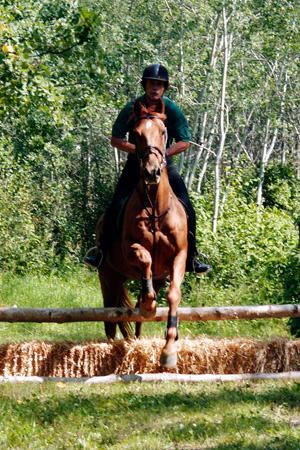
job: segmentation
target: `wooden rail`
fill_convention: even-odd
[[[71,308],[67,309],[59,308],[12,308],[2,307],[0,310],[0,322],[35,322],[39,323],[46,322],[62,323],[73,322],[98,321],[121,322],[158,322],[167,320],[168,312],[168,308],[158,308],[155,317],[150,318],[146,318],[141,315],[138,309],[120,308]],[[300,304],[288,304],[284,305],[268,305],[246,306],[216,307],[183,307],[178,309],[178,314],[179,320],[186,321],[236,320],[241,319],[247,320],[269,318],[277,318],[300,317]]]
[[[89,378],[84,377],[80,378],[52,377],[30,376],[0,376],[0,383],[9,383],[14,384],[27,382],[30,383],[60,382],[69,383],[80,383],[88,385],[103,384],[110,384],[120,382],[128,383],[129,382],[178,382],[182,383],[219,382],[227,382],[269,380],[300,380],[300,374],[299,370],[294,372],[266,373],[227,374],[202,374],[198,375],[188,374],[164,373],[156,373],[132,375],[111,374],[104,376],[97,376]]]

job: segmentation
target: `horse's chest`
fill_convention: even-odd
[[[132,221],[130,229],[127,235],[127,241],[138,242],[144,246],[150,251],[153,249],[153,246],[160,247],[161,249],[166,246],[170,246],[167,236],[167,227],[160,221],[156,219],[155,220],[150,217],[143,212],[137,216],[134,221]]]

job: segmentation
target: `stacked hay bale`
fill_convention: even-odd
[[[0,346],[0,375],[9,376],[21,375],[26,376],[60,377],[75,378],[101,376],[111,374],[127,374],[156,373],[161,371],[159,363],[159,356],[165,341],[161,339],[144,340],[75,343],[69,342],[60,343],[42,342],[35,341],[26,343],[6,344]],[[250,339],[214,339],[205,337],[200,339],[182,339],[179,344],[178,365],[176,372],[182,374],[199,374],[262,373],[266,372],[271,373],[300,370],[300,340],[275,339],[267,341],[262,341]]]

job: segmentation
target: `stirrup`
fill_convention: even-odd
[[[201,261],[198,261],[195,257],[192,262],[193,270],[194,273],[203,275],[208,273],[212,270],[211,266]]]
[[[85,257],[84,258],[84,263],[89,267],[95,269],[101,269],[99,268],[103,265],[104,257],[103,250],[96,247],[92,247],[94,248],[89,249]]]
[[[211,271],[212,269],[210,265],[198,260],[195,254],[192,258],[190,255],[186,263],[186,272],[187,272],[204,275]]]

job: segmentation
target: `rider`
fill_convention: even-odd
[[[164,95],[169,86],[169,77],[167,69],[159,64],[152,64],[144,69],[141,83],[146,93],[137,99],[147,107],[154,106],[162,100],[165,106],[165,113],[167,117],[165,124],[167,128],[168,137],[166,154],[168,175],[170,184],[175,194],[185,207],[188,218],[188,253],[186,267],[187,271],[199,273],[207,273],[211,267],[201,262],[196,259],[197,252],[195,235],[196,231],[196,219],[194,209],[190,201],[186,187],[171,157],[186,150],[189,146],[190,134],[187,121],[183,113],[176,104]],[[136,155],[135,138],[133,132],[134,125],[133,108],[134,101],[131,101],[121,110],[113,126],[111,142],[112,146],[128,153],[128,158],[122,173],[117,184],[113,199],[104,216],[101,244],[101,248],[93,248],[87,254],[84,261],[87,265],[97,268],[101,266],[117,232],[117,222],[124,204],[138,184],[140,173],[139,162]],[[125,139],[128,132],[128,140]]]

